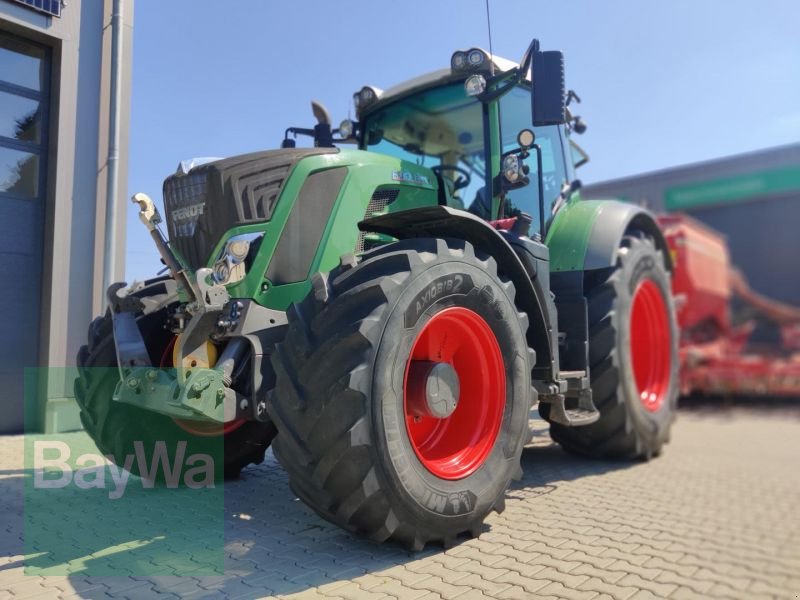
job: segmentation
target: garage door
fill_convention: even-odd
[[[23,368],[38,365],[39,353],[43,238],[46,190],[49,73],[50,69],[48,49],[0,30],[0,281],[3,285],[0,289],[0,433],[20,432],[23,427]]]

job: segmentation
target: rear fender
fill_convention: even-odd
[[[667,243],[653,214],[637,205],[611,200],[593,200],[589,201],[573,201],[563,207],[556,216],[547,236],[547,244],[550,249],[553,272],[574,271],[583,271],[613,267],[616,263],[621,241],[624,236],[634,231],[642,232],[651,237],[659,250],[662,252],[667,269],[672,271],[672,261]]]

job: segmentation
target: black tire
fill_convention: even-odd
[[[263,462],[265,452],[275,434],[274,424],[250,421],[224,436],[224,446],[217,436],[196,436],[180,428],[170,417],[113,401],[112,396],[119,377],[110,311],[103,316],[93,320],[88,329],[88,344],[80,348],[77,358],[78,374],[74,387],[82,424],[103,454],[109,455],[117,465],[124,465],[126,456],[135,455],[134,442],[141,441],[149,466],[155,444],[164,441],[170,461],[174,458],[178,443],[185,442],[185,458],[195,454],[207,454],[215,460],[215,477],[235,478],[246,465]],[[137,318],[153,364],[158,365],[165,349],[174,335],[163,328],[167,308]],[[139,476],[138,461],[134,460],[130,471]],[[154,294],[154,287],[143,289],[140,295]],[[159,469],[159,481],[163,482],[163,472]]]
[[[520,454],[528,436],[528,419],[531,406],[530,366],[534,358],[525,341],[528,318],[514,306],[514,285],[498,273],[494,259],[477,253],[463,240],[423,239],[403,240],[368,252],[356,266],[354,258],[328,275],[315,275],[314,289],[304,301],[289,308],[289,332],[272,357],[278,383],[267,408],[279,431],[272,448],[288,474],[292,490],[323,518],[377,541],[394,540],[418,551],[429,541],[449,545],[462,533],[477,533],[488,513],[504,509],[505,492],[512,477],[521,477]],[[502,352],[501,368],[507,386],[497,437],[480,466],[460,479],[450,480],[436,476],[422,464],[411,444],[405,423],[403,382],[407,358],[418,333],[435,315],[451,307],[465,307],[479,315],[489,327]]]
[[[675,417],[679,389],[678,366],[678,331],[672,299],[669,274],[665,266],[663,255],[649,238],[635,235],[624,238],[616,268],[587,276],[587,290],[590,343],[590,375],[594,401],[602,416],[594,424],[578,427],[569,427],[556,423],[550,423],[551,438],[565,449],[576,454],[590,457],[628,459],[649,459],[660,454],[663,444],[669,441],[670,428]],[[670,340],[668,353],[671,361],[668,369],[669,382],[658,410],[648,410],[640,400],[634,370],[630,344],[632,299],[640,283],[648,280],[654,284],[666,307]],[[539,412],[546,420],[549,414],[549,404],[539,404]]]

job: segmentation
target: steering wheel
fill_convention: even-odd
[[[467,169],[458,165],[446,164],[441,164],[431,167],[431,170],[440,178],[443,171],[456,171],[460,176],[454,182],[454,192],[467,187],[471,181],[471,174]]]

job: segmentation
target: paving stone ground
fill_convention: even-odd
[[[523,454],[524,479],[508,491],[505,512],[491,515],[480,538],[467,540],[446,551],[435,547],[413,554],[393,545],[378,545],[354,538],[317,517],[292,495],[285,475],[270,453],[264,465],[249,468],[239,481],[225,485],[224,539],[225,573],[219,576],[149,576],[88,577],[80,574],[46,577],[26,575],[23,569],[23,438],[0,437],[0,598],[253,598],[277,595],[288,598],[401,599],[557,598],[576,599],[800,598],[800,408],[755,406],[749,409],[713,406],[681,413],[663,456],[646,464],[580,460],[567,454],[549,441],[544,422],[534,422],[538,436]],[[137,540],[137,522],[120,514],[120,535]],[[161,554],[158,573],[170,573],[170,556]],[[132,545],[119,556],[123,566]],[[164,531],[164,538],[169,546],[171,531]]]

